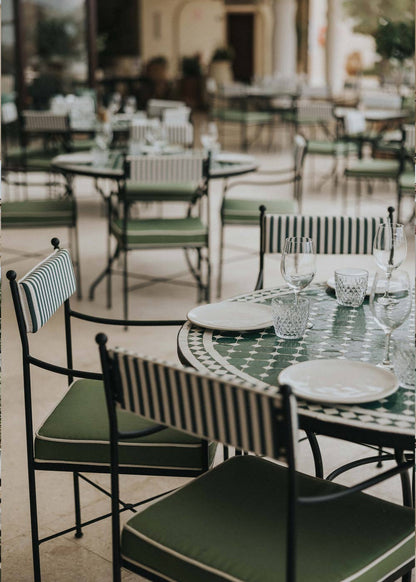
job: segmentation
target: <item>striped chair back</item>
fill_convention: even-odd
[[[297,122],[301,123],[314,121],[318,124],[322,123],[327,124],[334,121],[333,106],[330,102],[324,101],[313,101],[301,99],[297,101]]]
[[[50,112],[28,111],[23,111],[22,115],[23,127],[26,132],[44,133],[63,132],[67,132],[69,129],[69,116],[65,114],[55,114]]]
[[[69,252],[65,249],[58,249],[40,263],[18,281],[18,285],[22,308],[27,332],[36,333],[52,316],[59,308],[76,290],[76,285],[73,267]]]
[[[118,348],[108,352],[112,367],[113,394],[117,394],[118,405],[123,409],[130,411],[153,421],[198,437],[218,442],[260,455],[264,455],[275,458],[286,458],[286,447],[283,424],[296,418],[296,403],[292,400],[293,411],[292,418],[285,419],[279,387],[258,388],[254,385],[224,381],[213,375],[205,375],[188,368],[183,368],[153,359],[147,358]],[[292,433],[297,434],[297,426]]]
[[[130,141],[134,143],[142,143],[146,141],[146,137],[149,132],[151,133],[160,127],[160,123],[158,119],[146,119],[148,118],[140,119],[141,118],[132,120],[130,128]]]
[[[192,145],[194,137],[194,129],[192,123],[188,122],[172,122],[170,121],[165,123],[163,127],[164,127],[166,132],[168,143],[175,145],[180,145],[188,147]]]
[[[150,155],[146,156],[140,155],[127,157],[127,161],[128,167],[126,173],[130,181],[148,184],[154,184],[195,183],[196,187],[202,181],[204,174],[204,168],[205,154],[201,151],[193,151],[178,155]]]
[[[189,122],[191,111],[190,107],[180,107],[178,108],[173,108],[165,109],[162,113],[162,120],[164,123],[175,124],[184,124]]]
[[[386,222],[388,218],[362,217],[357,218],[341,216],[336,217],[322,216],[306,216],[286,215],[264,214],[261,226],[261,254],[282,253],[286,238],[297,236],[309,237],[313,240],[316,254],[372,254],[373,242],[379,224]]]

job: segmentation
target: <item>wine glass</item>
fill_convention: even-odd
[[[124,112],[128,115],[134,115],[134,114],[137,110],[137,101],[135,96],[128,96],[126,99],[124,106]]]
[[[387,369],[392,370],[393,368],[390,358],[390,343],[392,332],[403,324],[410,314],[412,303],[412,294],[408,273],[403,271],[393,272],[376,273],[370,295],[370,306],[371,312],[377,323],[383,330],[385,334],[385,349],[383,361],[379,366]]]
[[[201,130],[200,140],[203,147],[206,151],[210,151],[214,149],[217,143],[218,139],[218,131],[217,126],[214,122],[210,122],[203,126]]]
[[[316,272],[316,256],[312,239],[307,237],[290,237],[286,239],[281,260],[281,272],[288,285],[294,290],[295,296],[295,302],[297,302],[298,296],[301,290],[305,288],[310,284],[314,277]]]
[[[389,275],[403,263],[407,253],[407,242],[403,224],[397,224],[393,226],[389,223],[383,223],[378,226],[373,244],[373,254],[378,266]]]
[[[112,115],[116,114],[120,109],[122,104],[122,97],[120,93],[116,92],[111,95],[111,96],[109,100],[108,107],[108,109]]]

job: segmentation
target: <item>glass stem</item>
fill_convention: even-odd
[[[390,331],[386,333],[385,340],[385,347],[383,363],[384,366],[389,366],[391,365],[390,356],[390,346],[392,331]]]

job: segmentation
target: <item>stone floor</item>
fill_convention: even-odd
[[[32,580],[31,555],[24,430],[21,351],[8,285],[5,280],[3,295],[2,323],[3,345],[2,437],[3,461],[2,575],[5,582],[28,582]],[[131,317],[182,318],[195,303],[196,291],[187,284],[191,281],[181,251],[160,250],[132,254],[131,271],[146,276],[173,276],[173,282],[147,285],[129,295]],[[106,520],[87,528],[82,539],[76,539],[70,534],[47,543],[41,547],[42,581],[47,582],[106,582],[111,580],[110,522]],[[114,305],[111,311],[106,310],[104,283],[99,287],[95,302],[86,300],[88,286],[104,265],[106,242],[106,224],[100,199],[89,179],[76,179],[75,189],[78,200],[82,275],[84,300],[71,302],[75,308],[99,315],[121,316],[121,280],[114,279]],[[144,353],[176,361],[176,329],[144,328],[125,331],[77,322],[74,326],[76,367],[98,370],[97,348],[93,338],[98,331],[107,331],[111,345],[122,345]],[[223,299],[254,288],[257,271],[258,231],[256,227],[228,227],[226,234],[226,263],[224,271]],[[72,480],[71,475],[45,472],[37,475],[40,532],[42,536],[73,525]],[[66,232],[40,230],[16,231],[6,230],[3,234],[3,272],[12,267],[21,275],[34,266],[40,257],[49,253],[49,240],[54,235],[66,240]],[[304,213],[337,214],[343,212],[340,195],[329,182],[318,186],[319,179],[331,165],[322,159],[306,163],[304,190]],[[35,370],[33,376],[33,411],[36,427],[65,391],[65,381],[41,370]],[[46,327],[30,339],[34,354],[58,364],[64,364],[62,315],[59,311]],[[185,483],[185,479],[153,477],[121,477],[122,499],[137,500]],[[343,442],[321,438],[326,474],[339,464],[370,453],[365,448]],[[378,182],[372,195],[362,200],[359,212],[364,215],[383,215],[387,206],[395,202],[394,187]],[[376,263],[371,257],[319,257],[316,280],[325,281],[339,265],[362,265],[374,272]],[[218,216],[222,185],[220,181],[213,181],[210,190],[212,241],[213,283],[217,278]],[[81,488],[84,520],[109,510],[109,500],[83,482]],[[290,153],[280,149],[274,153],[252,150],[263,168],[283,167],[290,159]],[[400,480],[396,478],[375,488],[371,493],[400,503]],[[267,286],[283,283],[277,259],[268,261]],[[299,467],[306,472],[313,472],[308,445],[301,445]],[[412,228],[408,227],[409,249],[405,267],[413,278],[414,242]],[[354,470],[343,478],[343,483],[352,483],[375,472],[374,468]],[[353,214],[357,211],[352,190],[348,204],[348,213]],[[108,487],[108,477],[91,475],[91,479]],[[139,580],[135,575],[125,572],[122,581]],[[19,251],[32,253],[37,256],[21,258]],[[288,189],[282,196],[291,196]]]

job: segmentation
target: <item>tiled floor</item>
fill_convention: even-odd
[[[2,402],[3,414],[2,440],[3,454],[3,470],[2,577],[5,582],[29,582],[31,578],[31,560],[23,411],[21,352],[8,286],[4,278],[2,320],[4,362]],[[41,549],[43,582],[106,582],[111,580],[110,522],[106,520],[87,528],[82,539],[75,539],[71,534],[47,543]],[[176,329],[142,328],[125,331],[77,322],[74,327],[76,367],[98,370],[98,359],[94,336],[99,330],[107,331],[111,345],[122,345],[149,354],[176,361]],[[95,194],[92,181],[77,178],[75,187],[79,205],[79,218],[84,296],[89,285],[104,265],[106,242],[106,224],[99,196]],[[253,289],[257,270],[258,229],[249,227],[229,227],[226,234],[226,265],[224,271],[223,298]],[[38,473],[37,484],[41,535],[47,535],[58,529],[73,526],[72,479],[70,475],[55,473]],[[192,288],[166,283],[145,287],[129,296],[132,317],[182,318],[195,303],[196,292]],[[161,251],[136,252],[131,258],[131,271],[147,275],[175,275],[177,281],[190,281],[181,251]],[[336,193],[329,182],[318,188],[313,187],[318,179],[312,176],[312,164],[308,159],[304,189],[304,213],[336,214],[342,212],[340,192]],[[39,424],[54,404],[65,393],[65,381],[38,369],[33,376],[33,395],[35,426]],[[35,355],[64,365],[62,313],[57,313],[46,327],[30,339]],[[47,254],[51,235],[57,235],[65,240],[65,232],[29,231],[3,231],[3,248]],[[152,477],[122,477],[122,499],[137,500],[183,483],[185,479]],[[326,473],[343,462],[368,453],[368,449],[321,438]],[[95,302],[73,300],[74,307],[99,315],[121,316],[121,280],[114,279],[114,306],[111,312],[106,311],[103,283],[99,288]],[[395,190],[385,184],[377,184],[372,196],[362,201],[360,212],[367,215],[382,215],[387,206],[395,201]],[[319,257],[316,280],[326,280],[340,263],[366,266],[371,271],[376,270],[373,257]],[[109,510],[109,500],[82,482],[83,519],[87,519]],[[218,215],[222,184],[218,181],[211,183],[212,243],[213,277],[215,283],[217,274],[218,230]],[[3,274],[12,265],[20,276],[36,263],[36,258],[21,259],[13,252],[5,250],[3,256]],[[260,153],[256,154],[263,167],[283,166],[290,158],[288,153]],[[399,479],[395,479],[376,488],[374,493],[400,503]],[[267,285],[283,283],[276,259],[270,261]],[[409,249],[405,267],[413,276],[414,248],[412,228],[408,227]],[[307,445],[301,446],[300,468],[308,473],[313,470]],[[343,482],[350,483],[376,471],[370,468],[356,470],[344,477]],[[321,174],[330,167],[324,160],[315,160],[315,174]],[[108,486],[108,477],[92,475],[94,481]],[[347,212],[352,214],[356,211],[352,193]],[[123,577],[124,581],[140,579],[127,571]]]

